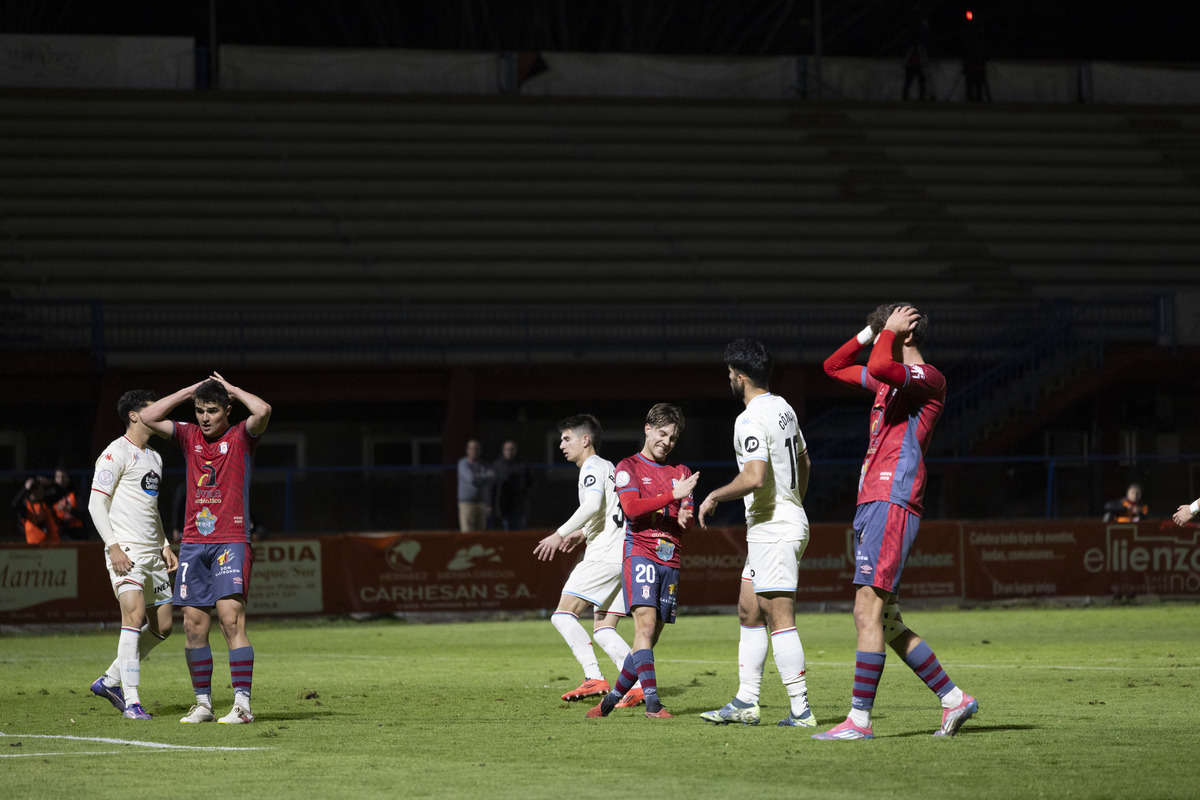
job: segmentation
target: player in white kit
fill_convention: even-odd
[[[534,552],[541,561],[551,560],[557,552],[570,552],[583,542],[587,545],[584,557],[575,567],[564,586],[559,604],[551,619],[552,623],[566,641],[584,671],[584,683],[561,696],[565,702],[608,693],[611,687],[601,673],[588,633],[579,622],[579,616],[589,607],[594,607],[594,637],[619,670],[631,649],[616,631],[617,622],[626,612],[622,589],[622,568],[624,537],[624,518],[615,490],[613,464],[597,454],[602,429],[597,419],[587,413],[564,419],[559,425],[561,450],[568,460],[580,467],[578,486],[579,509],[554,532],[539,542]],[[619,703],[619,707],[635,706],[645,700],[640,684],[635,684]]]
[[[122,625],[116,657],[106,672],[91,685],[91,692],[111,702],[128,719],[150,719],[139,697],[140,664],[150,651],[170,634],[172,625],[172,588],[168,573],[177,569],[178,559],[165,538],[157,505],[163,468],[161,455],[147,446],[153,431],[141,422],[139,412],[159,398],[150,390],[135,390],[124,393],[118,403],[118,412],[126,427],[125,434],[108,445],[96,462],[88,508],[93,521],[106,547],[105,558],[113,588],[121,610]]]
[[[808,485],[810,462],[796,415],[786,400],[768,390],[774,362],[762,343],[742,338],[728,344],[725,355],[731,390],[746,406],[735,422],[734,446],[739,472],[733,481],[709,493],[697,513],[702,527],[719,502],[744,498],[747,529],[747,558],[741,581],[738,609],[741,626],[738,653],[740,686],[736,697],[723,708],[701,714],[702,718],[716,724],[759,724],[760,718],[759,696],[769,642],[790,702],[790,713],[778,725],[812,727],[817,723],[808,706],[804,652],[795,624],[795,597],[798,585],[799,563],[808,542],[809,526],[802,500]]]

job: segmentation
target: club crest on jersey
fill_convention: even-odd
[[[646,585],[642,585],[642,595],[643,599],[650,599],[650,586]]]
[[[98,483],[103,486],[109,486],[114,482],[115,478],[114,474],[106,469],[98,473],[96,477]]]
[[[221,441],[218,448],[220,453],[225,454],[228,452],[228,442]]]
[[[198,532],[204,536],[210,535],[214,532],[218,518],[212,512],[208,507],[204,507],[196,516],[196,524]]]
[[[616,486],[621,487],[627,486],[630,480],[630,474],[626,471],[623,470],[616,473],[615,480]]]

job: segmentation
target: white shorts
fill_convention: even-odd
[[[122,548],[134,563],[133,567],[126,575],[117,575],[114,570],[108,548],[105,548],[105,560],[115,596],[131,591],[142,591],[147,607],[155,606],[171,603],[173,593],[166,563],[160,550],[156,548],[149,549],[122,544]]]
[[[755,593],[781,592],[796,593],[798,585],[799,564],[808,543],[808,539],[798,541],[758,542],[749,542],[747,558],[742,575],[742,580],[751,582]]]
[[[562,593],[578,597],[595,606],[596,610],[608,613],[627,614],[622,587],[622,562],[590,561],[585,559],[577,564],[566,581]]]

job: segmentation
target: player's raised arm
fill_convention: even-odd
[[[214,371],[210,379],[217,381],[223,385],[231,398],[241,403],[246,407],[250,417],[246,421],[246,429],[252,436],[259,436],[267,429],[272,411],[271,406],[265,401],[253,394],[232,385],[218,373]]]
[[[190,386],[186,387],[156,401],[143,409],[139,413],[139,419],[157,435],[163,438],[170,438],[174,432],[174,423],[166,417],[172,410],[192,397],[195,391],[204,381],[200,381]]]
[[[824,363],[824,370],[828,376],[841,383],[858,388],[863,388],[863,367],[855,363],[859,354],[865,347],[874,342],[879,332],[870,322],[866,327],[836,350]]]

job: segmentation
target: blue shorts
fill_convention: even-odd
[[[177,606],[204,607],[214,607],[218,599],[238,595],[247,597],[252,563],[252,548],[244,543],[181,543],[178,569],[176,575],[173,603]]]
[[[654,606],[657,610],[657,619],[665,623],[674,623],[676,614],[676,603],[680,572],[678,568],[665,566],[649,558],[641,556],[627,556],[623,563],[623,586],[629,612],[636,606]]]
[[[871,586],[894,593],[899,585],[902,571],[910,550],[916,539],[921,518],[903,507],[884,501],[875,501],[858,506],[854,521],[857,545],[854,579],[853,584]]]

